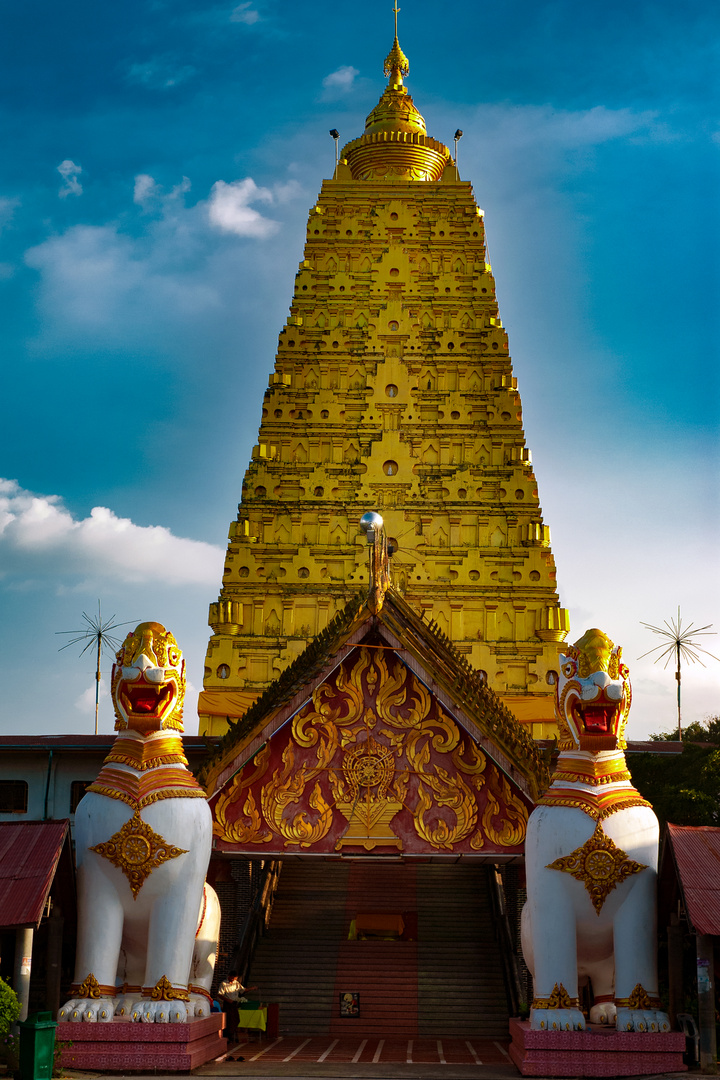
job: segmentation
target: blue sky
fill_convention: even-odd
[[[302,248],[308,208],[333,164],[332,126],[346,141],[358,135],[383,86],[382,63],[392,40],[392,3],[267,0],[225,4],[187,0],[127,0],[122,6],[29,0],[6,11],[0,61],[0,299],[3,408],[0,502],[0,729],[3,733],[92,731],[92,665],[69,650],[58,655],[56,631],[76,628],[98,604],[121,620],[157,619],[172,628],[186,653],[191,683],[201,685],[208,603],[217,597],[228,524],[233,517]],[[681,606],[684,620],[720,627],[719,508],[720,439],[718,246],[720,242],[719,8],[711,3],[504,0],[494,5],[405,0],[399,38],[412,66],[407,84],[434,137],[449,143],[460,126],[459,169],[483,207],[501,314],[508,331],[546,521],[551,527],[561,598],[572,614],[571,640],[597,624],[624,646],[635,689],[630,736],[672,727],[675,685],[670,672],[636,658],[656,641],[639,622],[661,623]],[[684,675],[685,721],[720,712],[720,662]],[[111,708],[103,702],[100,730],[112,729]],[[196,730],[191,700],[185,728]],[[720,656],[720,638],[704,642]]]

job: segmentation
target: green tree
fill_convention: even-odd
[[[683,750],[678,756],[648,753],[628,755],[627,760],[635,787],[652,804],[661,823],[669,822],[680,825],[703,826],[720,826],[720,715],[706,719],[705,723],[695,722],[683,730]],[[678,733],[674,732],[651,735],[652,741],[671,741],[677,739]]]
[[[693,742],[720,744],[720,716],[707,718],[703,724],[697,720],[684,729],[682,734],[683,742]],[[677,741],[679,736],[677,727],[673,732],[650,734],[650,741]]]
[[[13,1031],[13,1026],[17,1020],[21,1009],[19,1001],[14,991],[5,981],[0,978],[0,1061],[4,1061],[12,1073],[17,1065],[17,1037]]]

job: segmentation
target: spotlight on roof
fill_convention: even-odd
[[[360,528],[366,535],[368,545],[373,544],[376,538],[376,533],[384,526],[383,518],[377,512],[367,512],[360,518]]]
[[[454,163],[457,168],[458,162],[458,143],[459,139],[463,137],[463,131],[458,128],[455,133],[454,138]]]
[[[329,133],[334,140],[335,148],[335,167],[333,177],[335,180],[337,177],[337,173],[339,157],[339,140],[340,134],[337,129],[330,129]]]

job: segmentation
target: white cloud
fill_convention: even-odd
[[[182,181],[166,193],[161,185],[157,183],[153,177],[147,174],[139,174],[135,177],[133,193],[133,202],[145,208],[151,205],[164,205],[165,209],[169,200],[178,199],[191,190],[192,185],[188,177],[183,177]]]
[[[331,71],[323,80],[323,86],[325,90],[332,90],[337,91],[342,94],[347,94],[360,72],[349,64],[345,64],[335,71]]]
[[[130,64],[127,70],[126,77],[128,82],[149,88],[162,90],[171,89],[185,82],[196,74],[196,70],[193,66],[180,64],[171,56],[158,56],[144,62],[138,62]]]
[[[179,184],[172,188],[168,196],[169,199],[177,199],[191,190],[192,185],[190,179],[184,176]]]
[[[593,145],[651,130],[656,122],[657,114],[650,111],[636,112],[628,108],[613,110],[600,105],[584,111],[567,111],[555,109],[549,106],[527,106],[517,109],[498,106],[482,112],[490,111],[503,126],[509,142],[526,143],[550,140],[562,146]]]
[[[96,226],[78,225],[26,252],[25,262],[42,273],[42,285],[39,301],[44,324],[40,344],[56,329],[68,332],[101,333],[110,346],[119,333],[136,340],[165,318],[174,320],[178,327],[199,313],[217,310],[219,302],[216,291],[203,275],[202,242],[193,232],[193,215],[190,211],[190,222],[164,222],[144,241],[120,233],[115,225]],[[198,256],[199,266],[190,271],[184,265],[192,249]]]
[[[292,179],[284,183],[280,183],[273,186],[272,191],[275,201],[282,204],[304,196],[305,192],[302,186],[297,180]]]
[[[135,177],[133,195],[133,202],[139,205],[143,205],[155,197],[160,192],[160,187],[155,181],[153,177],[147,174],[140,174]]]
[[[64,198],[70,195],[80,196],[83,192],[82,186],[78,179],[78,177],[82,170],[81,166],[76,164],[71,159],[64,159],[57,168],[64,182],[58,193],[60,198]]]
[[[349,64],[345,64],[330,73],[323,80],[323,92],[320,97],[321,102],[337,102],[338,98],[343,97],[352,90],[356,90],[359,83],[355,81],[360,72]]]
[[[224,553],[221,548],[205,543],[175,536],[164,526],[138,526],[129,519],[118,517],[109,507],[95,506],[87,518],[76,519],[57,495],[36,495],[20,487],[16,481],[0,479],[0,560],[5,578],[42,577],[49,575],[59,582],[75,579],[133,583],[216,586],[221,577]]]
[[[119,300],[142,289],[144,275],[140,263],[134,258],[133,243],[130,238],[119,234],[113,226],[92,226],[78,225],[26,252],[25,260],[28,265],[43,272],[43,287],[41,297],[45,318],[61,316],[63,320],[87,328],[107,325],[116,317]]]
[[[187,206],[190,180],[186,177],[168,191],[152,175],[142,173],[135,177],[133,198],[137,215],[123,214],[119,221],[97,225],[78,224],[25,251],[25,263],[40,273],[37,292],[38,332],[29,344],[33,351],[60,360],[87,348],[113,353],[152,349],[159,342],[166,355],[187,356],[201,338],[226,334],[226,314],[234,324],[237,314],[235,288],[245,272],[257,276],[257,256],[252,271],[247,268],[242,242],[269,241],[282,227],[257,209],[267,204],[279,206],[304,194],[301,185],[293,178],[262,188],[250,177],[230,183],[218,180],[207,197]]]
[[[96,690],[94,683],[86,689],[74,702],[76,709],[84,715],[94,715]],[[98,700],[100,707],[110,702],[110,694],[107,681],[101,679]]]
[[[20,198],[0,197],[0,232],[11,221],[15,210],[20,204]]]
[[[235,7],[230,16],[230,21],[242,23],[246,25],[253,25],[259,21],[260,17],[259,13],[253,8],[252,3],[248,0],[248,2],[244,2]]]
[[[630,140],[634,142],[664,142],[671,138],[666,125],[653,110],[636,111],[630,108],[612,109],[601,106],[576,111],[557,109],[548,105],[515,106],[506,104],[479,105],[463,123],[465,137],[461,143],[459,158],[462,173],[478,173],[485,178],[498,176],[498,182],[510,183],[515,192],[521,185],[535,192],[550,178],[554,188],[557,182],[555,176],[562,175],[565,180],[576,171],[594,168],[593,149],[616,140]],[[433,120],[431,131],[450,131],[457,112],[442,117],[440,129]]]
[[[279,224],[275,221],[264,217],[249,204],[253,202],[273,202],[273,194],[268,188],[259,188],[250,177],[242,180],[229,183],[218,181],[213,185],[208,204],[208,218],[211,224],[222,231],[232,233],[238,236],[265,237],[277,231]]]
[[[551,528],[561,602],[570,609],[571,627],[568,642],[575,642],[589,627],[598,626],[623,648],[623,657],[630,670],[634,696],[627,737],[642,738],[651,732],[671,729],[675,721],[675,683],[672,665],[666,671],[645,653],[660,641],[641,624],[659,625],[676,614],[679,603],[684,625],[691,621],[701,626],[714,621],[719,630],[720,586],[715,545],[719,513],[712,505],[717,466],[710,456],[704,463],[697,460],[695,446],[678,441],[664,449],[649,443],[644,449],[616,437],[598,453],[594,452],[598,443],[588,431],[584,455],[574,461],[563,453],[535,453],[536,458],[544,456],[547,472],[537,478],[545,519]],[[702,658],[708,667],[683,668],[682,693],[687,723],[719,710],[720,663]],[[583,446],[582,435],[566,427],[566,445]],[[699,639],[710,651],[720,655],[720,637]],[[529,443],[537,451],[537,439]]]

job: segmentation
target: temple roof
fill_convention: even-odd
[[[367,597],[359,595],[349,602],[324,631],[314,638],[303,653],[274,681],[239,721],[233,724],[197,775],[210,796],[231,778],[288,719],[294,715],[328,673],[350,653],[370,640],[382,640],[427,684],[440,701],[458,717],[474,739],[534,802],[549,783],[549,755],[540,749],[521,724],[433,621],[428,623],[410,607],[389,582],[378,592],[376,575]]]
[[[668,823],[663,845],[660,872],[660,894],[664,917],[669,919],[670,912],[677,911],[677,900],[681,898],[691,928],[698,934],[720,935],[720,828],[709,826],[680,826]]]
[[[69,837],[69,820],[54,821],[0,822],[0,925],[4,928],[39,927],[61,855],[65,846],[69,875],[72,875],[70,847],[64,843]]]

